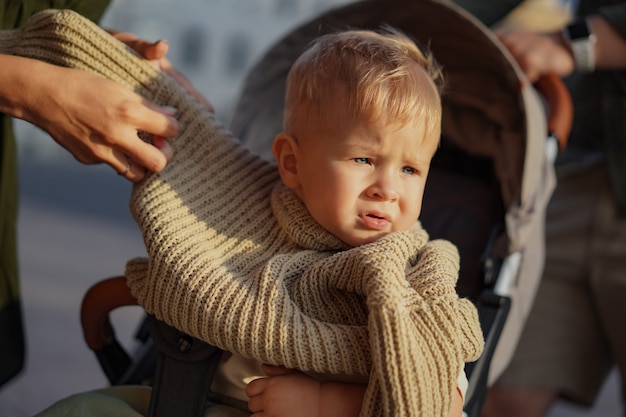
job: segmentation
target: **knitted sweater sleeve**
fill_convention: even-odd
[[[318,312],[328,321],[346,319],[348,324],[365,319],[368,332],[367,350],[360,347],[349,352],[337,351],[335,358],[351,353],[353,359],[359,357],[360,350],[364,350],[371,359],[369,384],[362,410],[362,416],[447,415],[459,372],[465,363],[477,359],[483,349],[483,339],[475,307],[467,300],[459,298],[455,290],[459,262],[457,249],[447,241],[427,241],[427,236],[422,229],[395,233],[371,244],[339,253],[325,260],[303,274],[291,290],[291,295],[304,311],[319,311],[321,306],[334,306]],[[362,295],[366,304],[361,311],[358,303],[345,304],[354,293]],[[338,290],[345,292],[341,297],[333,292]],[[366,318],[358,318],[364,312]]]
[[[475,308],[468,300],[460,300],[454,288],[458,277],[458,252],[454,246],[444,241],[426,242],[400,270],[407,273],[390,280],[398,285],[389,285],[390,270],[377,275],[382,276],[380,285],[372,285],[367,296],[372,367],[370,382],[362,411],[368,415],[377,415],[379,408],[385,416],[418,415],[444,416],[449,414],[451,395],[455,389],[458,375],[465,362],[475,360],[482,351],[483,339]],[[411,232],[402,232],[404,239],[411,239]],[[382,264],[389,264],[390,260],[383,254]],[[399,386],[403,387],[403,393],[394,395]],[[388,244],[385,240],[396,236],[390,236],[381,240],[381,244]],[[374,387],[378,387],[376,392],[370,392]]]

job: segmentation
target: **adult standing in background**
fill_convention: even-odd
[[[611,0],[580,0],[570,21],[556,30],[541,32],[518,28],[504,28],[497,33],[532,82],[545,73],[553,72],[563,77],[574,102],[574,121],[567,149],[556,160],[558,184],[548,208],[546,223],[546,261],[544,274],[531,312],[511,363],[490,391],[484,409],[483,416],[544,416],[559,397],[584,405],[592,405],[612,366],[617,365],[623,380],[626,373],[626,334],[623,327],[626,314],[626,2]],[[502,0],[456,0],[491,27],[505,15],[490,12],[503,12],[506,7]],[[622,397],[626,400],[626,391],[622,384]]]

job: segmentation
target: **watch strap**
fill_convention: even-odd
[[[593,72],[595,69],[595,43],[596,39],[586,18],[574,22],[566,26],[563,30],[563,38],[570,47],[572,52],[575,64],[577,70],[583,72]]]

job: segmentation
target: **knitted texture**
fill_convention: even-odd
[[[469,301],[459,298],[455,291],[459,262],[457,250],[448,241],[430,241],[418,222],[411,230],[391,234],[373,243],[351,249],[317,224],[294,194],[282,185],[275,167],[247,151],[203,108],[180,87],[91,22],[70,11],[47,11],[34,16],[22,29],[0,33],[0,51],[94,72],[127,86],[153,102],[178,108],[180,135],[171,142],[176,156],[160,174],[151,174],[133,189],[130,207],[143,235],[149,258],[130,260],[126,269],[129,287],[145,310],[177,328],[221,348],[268,363],[319,373],[370,376],[361,416],[448,416],[459,370],[464,362],[475,360],[482,351],[483,340],[475,308]]]

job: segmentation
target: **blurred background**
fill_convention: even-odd
[[[88,288],[101,279],[123,273],[126,260],[145,253],[139,232],[128,211],[130,184],[105,166],[83,166],[36,128],[24,123],[17,123],[19,154],[21,202],[18,231],[22,290],[28,351],[25,371],[0,390],[0,417],[29,417],[58,400],[74,393],[106,386],[107,382],[94,356],[83,341],[79,318],[80,302]],[[131,32],[150,40],[167,39],[170,44],[169,58],[215,106],[218,118],[228,124],[243,79],[249,69],[270,45],[296,25],[329,8],[344,4],[349,0],[113,0],[101,24],[105,27]],[[616,417],[622,415],[617,388],[617,379],[614,375],[607,384],[596,406],[590,411],[563,404],[558,405],[550,417],[579,416]],[[113,319],[119,339],[132,350],[132,336],[142,316],[140,309],[128,307],[115,312]]]

